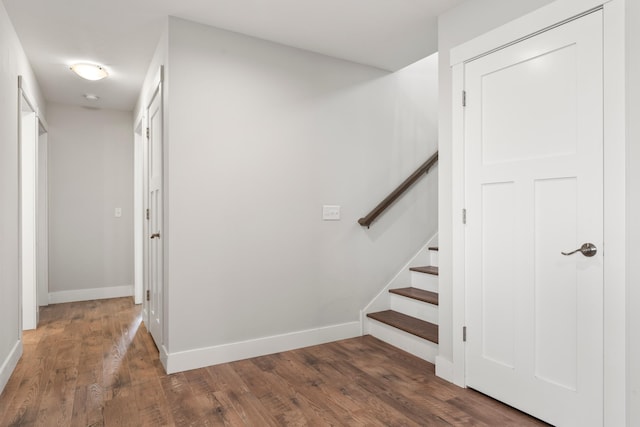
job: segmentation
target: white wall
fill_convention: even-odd
[[[55,104],[48,105],[49,186],[49,280],[50,302],[59,302],[125,295],[132,295],[133,271],[133,120],[129,112],[93,109]],[[118,219],[114,215],[115,208],[122,208],[122,216]]]
[[[41,95],[38,84],[2,3],[0,2],[0,173],[0,246],[0,391],[3,389],[21,353],[20,340],[21,336],[20,325],[18,243],[18,120],[18,75],[22,75],[24,85],[41,109],[40,114],[44,116],[44,101]]]
[[[356,222],[437,149],[437,59],[429,58],[394,74],[174,18],[169,22],[166,106],[166,202],[164,236],[168,306],[168,337],[165,343],[170,353],[208,348],[236,342],[348,323],[358,326],[359,312],[437,229],[437,181],[435,172],[422,181],[367,231]],[[342,221],[322,222],[322,204],[342,205]]]
[[[628,245],[628,269],[627,274],[628,304],[627,308],[628,318],[627,329],[628,333],[627,374],[629,397],[627,404],[629,413],[628,426],[640,426],[640,270],[638,266],[640,254],[640,204],[640,123],[638,119],[640,115],[640,25],[640,3],[636,0],[626,0],[626,6],[627,38],[626,42],[627,62],[627,138],[628,150],[627,167],[628,179],[627,183],[628,221],[627,225]]]
[[[452,82],[449,63],[450,49],[502,25],[553,1],[551,0],[530,0],[526,1],[498,0],[477,0],[464,3],[440,16],[438,38],[440,62],[439,67],[439,165],[439,264],[440,302],[439,345],[440,357],[451,361],[453,348],[452,335],[452,221],[461,219],[461,212],[452,212],[451,183],[451,158]],[[461,98],[456,97],[454,101],[458,102]]]

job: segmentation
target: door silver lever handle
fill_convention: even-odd
[[[573,254],[577,252],[581,252],[584,256],[588,257],[592,257],[597,253],[597,249],[596,246],[591,243],[584,243],[581,247],[573,251],[569,252],[561,252],[562,255],[568,256]]]

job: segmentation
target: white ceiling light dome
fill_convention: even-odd
[[[95,81],[100,80],[108,76],[108,73],[104,67],[96,64],[84,63],[75,63],[69,68],[79,76],[87,80]]]

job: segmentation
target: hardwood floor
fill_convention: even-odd
[[[302,426],[384,426],[409,425],[430,426],[463,425],[486,426],[532,426],[545,424],[476,392],[458,388],[434,376],[434,366],[369,336],[169,375],[164,374],[154,345],[141,320],[140,306],[133,306],[131,298],[53,305],[42,309],[40,328],[24,334],[24,354],[0,398],[0,426],[217,426]]]

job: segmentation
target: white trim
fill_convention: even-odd
[[[20,325],[21,330],[28,330],[35,329],[39,320],[39,314],[37,296],[37,212],[37,181],[39,134],[38,107],[24,85],[24,79],[19,74],[18,79],[19,92],[18,113],[18,211],[19,218],[18,225],[18,253],[20,305],[21,318]],[[33,131],[33,147],[28,140],[26,146],[24,131],[29,128],[29,120],[25,123],[23,111],[24,104],[31,110],[35,121]],[[31,271],[32,280],[24,278],[26,271]],[[31,153],[31,156],[24,157],[25,152]],[[25,210],[25,204],[31,208]],[[30,236],[27,241],[25,235]],[[25,287],[25,281],[29,282]],[[28,149],[31,145],[33,149]]]
[[[454,378],[455,380],[454,371],[454,364],[449,360],[438,355],[435,360],[435,375],[445,380],[450,382],[455,383]]]
[[[153,81],[153,85],[150,89],[148,101],[143,113],[146,124],[147,132],[150,127],[150,110],[157,97],[159,101],[159,115],[161,119],[161,134],[160,149],[161,153],[160,180],[159,192],[161,201],[161,205],[155,215],[157,215],[158,228],[152,232],[148,229],[152,221],[147,220],[143,221],[143,226],[148,233],[157,232],[162,233],[162,238],[157,240],[157,250],[160,254],[161,266],[155,265],[156,279],[161,281],[160,292],[160,303],[156,310],[160,325],[157,337],[148,329],[157,345],[169,346],[169,331],[168,318],[169,292],[168,269],[166,251],[167,245],[163,242],[168,241],[167,222],[165,214],[167,207],[166,190],[168,186],[166,182],[167,158],[167,122],[165,114],[165,104],[166,96],[163,84],[164,80],[164,65],[160,65]],[[151,184],[149,174],[149,162],[148,155],[152,141],[145,135],[142,139],[147,141],[145,145],[147,152],[142,154],[145,158],[143,170],[144,180],[143,208],[149,208],[149,190]],[[148,263],[143,270],[143,290],[146,284],[146,291],[150,291],[151,286],[150,281],[150,242],[143,233],[143,262]],[[143,303],[147,309],[148,316],[153,311],[149,309],[151,302],[143,298]],[[166,370],[169,362],[167,358],[165,369]],[[150,326],[154,320],[149,319]],[[164,351],[168,354],[166,347]]]
[[[604,238],[606,243],[604,263],[604,364],[604,415],[605,425],[630,425],[626,422],[627,412],[626,385],[626,325],[627,309],[626,288],[627,284],[626,217],[626,82],[625,58],[626,54],[625,0],[615,0],[604,5],[604,59]]]
[[[429,303],[397,294],[390,294],[390,306],[391,310],[410,316],[417,319],[437,325],[439,322],[439,312],[438,305]]]
[[[0,394],[3,391],[11,376],[14,371],[21,356],[23,351],[22,341],[18,340],[5,360],[0,367]]]
[[[98,288],[87,289],[71,290],[52,292],[49,293],[49,304],[55,304],[81,301],[85,301],[133,296],[134,290],[133,285],[127,285],[125,286],[121,286]]]
[[[166,363],[162,362],[168,374],[224,363],[305,347],[322,344],[329,342],[356,337],[360,335],[360,322],[356,321],[326,327],[301,331],[239,342],[172,353],[167,354]],[[166,350],[163,345],[161,356],[161,361]]]
[[[144,114],[141,113],[138,121],[134,122],[134,135],[133,149],[134,153],[133,172],[133,207],[134,229],[134,304],[142,304],[144,301],[144,215],[145,208],[144,191],[144,144],[143,127]]]
[[[147,100],[149,100],[146,107],[143,111],[139,113],[139,116],[144,116],[144,112],[148,110],[153,100],[156,95],[161,89],[160,87],[164,81],[164,65],[160,65],[158,69],[147,94]]]
[[[39,122],[39,134],[48,133],[48,124],[45,118],[41,113],[40,108],[34,100],[35,98],[31,96],[30,92],[26,87],[24,79],[22,75],[18,75],[18,87],[30,108],[34,111]]]
[[[25,86],[23,77],[20,74],[18,77],[18,86],[21,91],[24,98],[28,105],[36,115],[37,117],[38,111],[38,105],[33,101],[34,99],[31,95],[29,90]]]
[[[41,135],[47,133],[48,133],[49,126],[45,118],[41,115],[40,110],[38,110],[36,116],[39,122],[39,134]]]
[[[484,53],[604,4],[604,189],[605,193],[604,216],[604,240],[606,244],[604,263],[604,425],[625,425],[627,416],[626,395],[626,268],[626,174],[625,49],[625,0],[559,0],[551,4],[451,50],[451,58],[453,85],[453,99],[458,99],[464,80],[464,62]],[[461,338],[461,331],[465,321],[464,267],[465,263],[464,225],[459,221],[454,221],[452,226],[453,298],[453,382],[464,387],[465,346]],[[464,204],[464,183],[463,132],[464,110],[454,102],[453,111],[452,160],[452,186],[454,215]],[[445,360],[440,359],[443,368],[438,370],[444,377],[448,374]]]
[[[613,0],[557,0],[543,7],[499,27],[452,49],[450,53],[450,66],[456,65],[510,44],[521,39],[526,38],[540,31],[599,7]]]
[[[452,206],[454,217],[452,224],[451,293],[452,297],[452,339],[453,343],[452,354],[452,371],[453,383],[464,388],[466,383],[465,376],[465,345],[462,338],[462,330],[465,324],[465,229],[461,219],[455,220],[456,213],[462,216],[462,210],[465,206],[464,177],[464,109],[461,102],[454,102],[452,109],[452,134],[451,163]],[[452,89],[454,97],[461,94],[464,86],[464,67],[461,63],[452,69]]]
[[[144,110],[142,110],[138,112],[136,117],[133,123],[134,127],[133,129],[134,133],[141,135],[142,135],[143,124],[145,119],[144,114]]]
[[[373,319],[367,318],[368,323],[367,327],[371,332],[371,336],[424,360],[434,364],[438,353],[438,344],[409,333]]]

